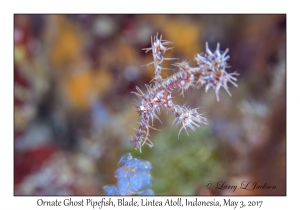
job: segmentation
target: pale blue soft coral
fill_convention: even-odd
[[[153,191],[151,190],[152,186],[152,181],[150,172],[152,168],[151,163],[134,157],[129,153],[127,153],[121,157],[118,165],[123,165],[115,171],[115,176],[118,180],[116,185],[109,186],[105,186],[104,189],[107,195],[154,195]]]

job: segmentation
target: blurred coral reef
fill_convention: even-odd
[[[106,195],[102,186],[118,182],[114,175],[120,157],[128,152],[139,158],[149,161],[152,165],[153,192],[157,195],[286,195],[286,15],[84,15],[36,15],[14,15],[14,195]],[[213,89],[206,94],[204,88],[189,90],[185,96],[176,96],[176,103],[201,108],[200,112],[205,112],[210,126],[199,128],[188,137],[184,132],[177,140],[178,128],[171,127],[174,117],[163,112],[160,117],[165,124],[155,121],[155,125],[160,131],[151,130],[151,138],[155,146],[151,149],[145,147],[141,154],[130,145],[130,137],[134,135],[139,117],[134,108],[134,95],[130,93],[137,86],[146,90],[144,84],[148,84],[154,75],[153,67],[141,66],[152,61],[151,53],[146,54],[140,49],[150,47],[150,37],[158,32],[166,40],[174,42],[174,49],[167,52],[166,57],[174,57],[192,62],[195,54],[205,52],[205,41],[211,46],[221,43],[222,50],[229,48],[231,72],[239,71],[238,88],[229,85],[232,98],[224,90],[220,91],[220,102],[217,102]],[[240,188],[242,181],[266,183],[277,188],[248,190]],[[215,183],[222,180],[228,185],[238,185],[236,190],[217,188]],[[211,181],[216,187],[209,189],[206,184]],[[167,60],[163,67],[174,68]],[[162,76],[172,74],[172,71],[163,71]]]

